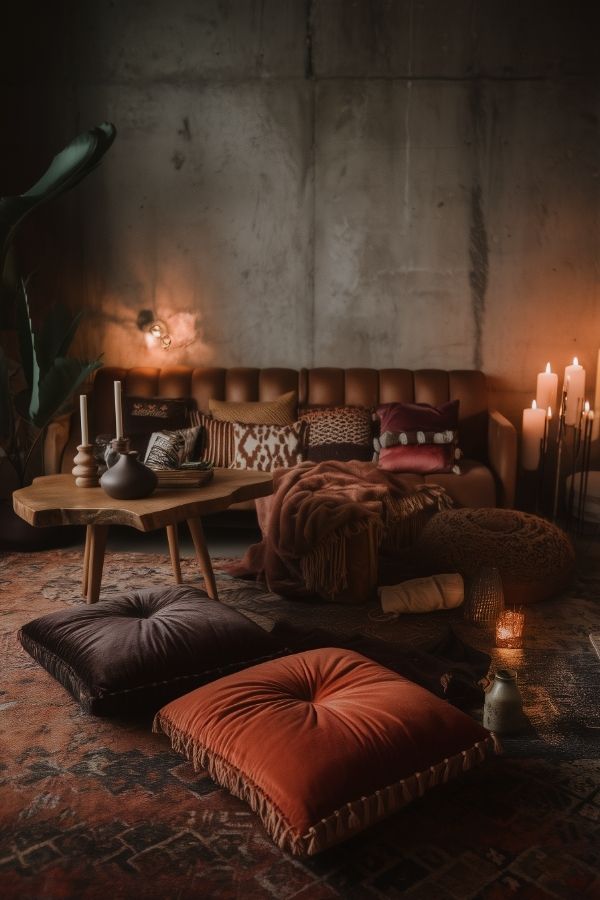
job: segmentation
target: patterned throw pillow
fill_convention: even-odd
[[[461,474],[456,462],[461,455],[457,445],[459,401],[450,401],[438,407],[429,404],[409,403],[393,403],[380,406],[377,411],[380,422],[380,434],[373,441],[380,468],[396,472],[412,472],[421,474],[450,473]]]
[[[218,421],[209,416],[193,410],[190,417],[193,425],[200,425],[202,429],[201,458],[216,467],[225,468],[230,467],[233,457],[233,423]]]
[[[237,422],[244,424],[283,425],[292,425],[296,419],[297,398],[295,392],[291,391],[272,401],[242,402],[224,401],[209,399],[209,411],[216,421]]]
[[[303,422],[299,421],[290,426],[233,424],[234,453],[231,468],[264,471],[271,471],[276,468],[288,468],[297,465],[302,459],[303,436],[305,427]]]
[[[196,449],[201,429],[199,425],[186,429],[156,432],[151,435],[144,461],[147,466],[154,469],[169,469],[178,468],[182,463],[196,458]]]
[[[356,460],[369,461],[372,457],[372,421],[371,412],[364,408],[348,406],[308,410],[302,413],[299,419],[308,425],[306,458],[311,461],[338,460],[343,461]]]
[[[190,403],[189,399],[153,398],[131,396],[123,395],[123,406],[124,433],[130,440],[131,448],[138,451],[141,460],[146,454],[150,435],[154,432],[184,429],[189,425],[188,416]]]

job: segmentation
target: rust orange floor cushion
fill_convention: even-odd
[[[439,783],[447,781],[481,761],[495,747],[492,736],[468,716],[409,681],[355,652],[329,648],[309,651],[257,665],[197,689],[163,707],[155,717],[154,730],[168,735],[174,748],[191,760],[196,768],[204,766],[217,782],[251,805],[278,846],[298,856],[315,854],[353,835],[389,815]]]

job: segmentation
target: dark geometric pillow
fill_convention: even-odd
[[[19,640],[26,651],[65,687],[89,714],[105,716],[156,711],[165,703],[201,685],[227,674],[280,655],[277,642],[265,631],[237,611],[218,601],[211,600],[204,591],[190,586],[174,586],[166,588],[134,591],[88,606],[82,605],[51,613],[26,624],[19,633]]]
[[[172,431],[155,432],[150,437],[144,463],[152,469],[169,469],[178,468],[184,462],[191,461],[198,458],[197,453],[200,444],[201,432],[201,426],[196,426],[191,428]]]
[[[177,399],[137,397],[133,396],[123,396],[124,435],[130,439],[131,449],[138,451],[140,459],[144,459],[152,432],[179,430],[187,427],[189,423],[190,400],[185,398]]]

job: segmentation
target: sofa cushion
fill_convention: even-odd
[[[321,409],[305,410],[299,418],[307,424],[306,451],[306,458],[311,461],[337,460],[344,461],[355,460],[370,461],[373,455],[372,442],[373,425],[371,411],[365,408],[345,406]]]
[[[230,466],[233,458],[233,423],[218,421],[207,415],[195,411],[192,415],[192,422],[202,427],[201,448],[201,458],[216,467],[226,468]]]
[[[186,398],[179,398],[175,399],[156,397],[141,397],[124,395],[123,402],[124,434],[130,439],[131,448],[138,451],[141,459],[145,456],[151,433],[166,430],[170,431],[184,429],[189,423],[189,416],[191,401]]]
[[[248,425],[235,422],[233,426],[233,454],[231,468],[271,471],[277,468],[287,468],[295,466],[302,461],[304,422],[297,422],[290,426],[264,425]]]
[[[183,462],[197,460],[201,447],[202,435],[200,426],[194,426],[189,428],[170,431],[153,432],[149,440],[144,462],[149,468],[164,469],[178,468]]]
[[[240,402],[218,400],[211,398],[209,402],[209,410],[214,419],[219,421],[236,422],[247,424],[272,425],[290,425],[296,420],[297,396],[293,390],[282,395],[273,401],[262,401]]]
[[[205,766],[216,781],[250,804],[277,845],[296,855],[312,855],[346,839],[387,816],[436,785],[449,780],[484,759],[493,744],[490,734],[471,718],[420,687],[359,654],[328,647],[297,654],[259,665],[198,689],[162,708],[155,718],[154,729],[169,736],[173,747],[192,761],[195,767]]]
[[[114,715],[156,710],[165,702],[215,678],[279,654],[276,642],[261,628],[233,609],[209,598],[205,592],[190,586],[175,586],[166,588],[130,592],[89,606],[80,605],[43,616],[26,624],[18,634],[22,646],[68,690],[87,712],[97,715]]]
[[[384,404],[377,409],[380,426],[379,436],[375,440],[375,448],[379,455],[379,465],[388,471],[426,473],[450,473],[454,470],[457,442],[459,400],[446,402],[438,407],[429,404],[411,403],[396,403]]]

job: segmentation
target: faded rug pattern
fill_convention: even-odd
[[[103,720],[86,716],[68,694],[20,648],[15,635],[21,624],[47,612],[80,602],[81,555],[75,551],[5,556],[0,561],[0,895],[7,898],[189,898],[306,898],[410,898],[419,900],[593,898],[600,897],[600,774],[598,694],[600,663],[588,644],[588,632],[599,625],[600,574],[584,568],[568,597],[528,608],[526,650],[495,652],[495,662],[518,667],[531,728],[505,745],[505,755],[430,793],[385,822],[341,846],[306,861],[292,859],[272,844],[253,812],[168,748],[166,741],[150,732],[150,721]],[[373,607],[344,607],[287,601],[252,584],[217,575],[220,596],[266,628],[278,618],[345,631],[361,630],[399,643],[422,644],[450,623],[470,644],[490,649],[485,633],[462,622],[459,611],[383,620]],[[168,559],[144,554],[112,553],[106,559],[102,597],[129,588],[172,583]],[[195,560],[182,560],[184,579],[201,584]]]

